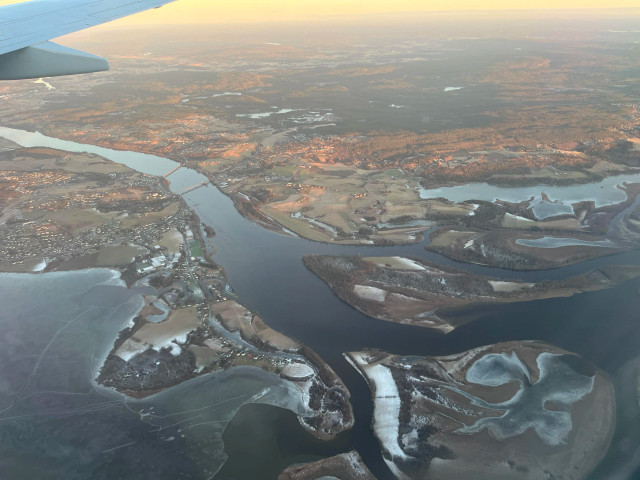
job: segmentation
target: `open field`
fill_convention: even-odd
[[[180,202],[173,202],[161,210],[138,214],[131,214],[122,219],[121,222],[122,228],[126,230],[150,225],[160,220],[172,217],[177,214],[180,209]]]
[[[193,307],[188,307],[172,311],[166,320],[160,323],[145,323],[131,338],[126,340],[114,354],[126,362],[135,356],[149,349],[159,351],[163,349],[182,351],[179,344],[186,344],[188,334],[200,326],[196,309]]]
[[[296,351],[302,348],[300,344],[271,329],[265,325],[261,318],[253,314],[241,305],[233,301],[226,301],[215,304],[211,308],[211,314],[215,317],[219,318],[221,323],[230,331],[239,331],[244,339],[251,341],[264,343],[276,349],[286,351]]]
[[[139,255],[146,255],[150,252],[146,248],[138,246],[126,246],[112,247],[106,246],[99,249],[96,261],[96,266],[119,266],[126,265],[134,261],[134,258]]]
[[[115,164],[95,155],[83,153],[79,154],[75,153],[71,154],[57,150],[45,148],[38,148],[24,149],[14,144],[14,153],[11,163],[11,169],[18,171],[59,170],[74,173],[90,174],[93,173],[100,174],[135,173],[125,165]]]
[[[49,220],[59,225],[66,230],[72,235],[76,235],[81,232],[112,222],[118,213],[102,213],[94,209],[65,209],[67,210],[55,211],[45,215],[46,220]]]
[[[180,232],[174,228],[164,234],[159,241],[159,245],[167,248],[170,253],[177,253],[180,251],[180,247],[184,242],[184,238]]]

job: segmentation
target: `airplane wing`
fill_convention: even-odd
[[[108,62],[100,57],[49,42],[50,39],[101,24],[149,9],[158,7],[176,0],[33,0],[27,2],[14,4],[0,7],[0,80],[22,79],[95,72],[108,70]]]

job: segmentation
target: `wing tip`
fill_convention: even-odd
[[[109,65],[106,59],[84,52],[50,42],[11,52],[0,56],[0,80],[15,80],[99,72],[109,70]]]

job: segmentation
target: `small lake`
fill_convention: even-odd
[[[573,238],[563,238],[546,236],[536,239],[516,239],[515,244],[536,248],[542,248],[549,249],[574,246],[588,246],[592,247],[615,248],[617,245],[609,240],[591,241],[586,241]]]
[[[626,192],[620,188],[624,183],[640,183],[640,173],[631,175],[619,175],[606,178],[601,181],[578,185],[560,186],[543,185],[510,187],[492,185],[485,183],[472,183],[464,185],[431,189],[420,188],[420,197],[424,199],[443,198],[455,202],[478,200],[493,202],[500,200],[515,203],[527,201],[538,219],[542,219],[565,214],[573,214],[572,204],[587,201],[593,201],[597,208],[620,203],[627,200]],[[547,195],[550,201],[543,198],[543,194]]]

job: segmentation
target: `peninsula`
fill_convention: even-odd
[[[98,375],[97,382],[137,399],[148,396],[198,376],[239,366],[251,366],[273,373],[288,383],[305,407],[299,414],[300,423],[316,436],[327,439],[354,425],[349,392],[340,379],[322,359],[309,348],[269,328],[262,319],[238,303],[221,267],[211,259],[213,229],[204,225],[181,197],[170,192],[164,179],[140,173],[92,154],[71,153],[47,148],[24,148],[3,139],[0,148],[0,271],[36,273],[100,267],[118,270],[128,285],[144,291],[144,307],[120,334]]]
[[[377,480],[366,466],[357,452],[352,451],[347,453],[305,464],[295,465],[288,468],[279,475],[278,480],[327,480],[331,479],[348,480]]]
[[[518,302],[560,297],[568,297],[579,293],[609,288],[627,280],[640,276],[640,266],[608,266],[562,280],[550,280],[533,283],[517,281],[505,281],[498,278],[487,277],[435,264],[420,258],[310,255],[303,258],[305,265],[329,285],[337,296],[350,305],[370,316],[389,321],[437,329],[448,332],[458,326],[438,316],[437,311],[477,304]]]

